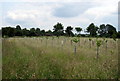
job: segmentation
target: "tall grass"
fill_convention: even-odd
[[[74,54],[74,45],[71,44],[71,37],[60,37],[59,39],[56,37],[54,37],[54,39],[51,37],[50,36],[47,40],[46,37],[39,37],[35,38],[6,38],[2,40],[2,44],[3,44],[2,48],[3,62],[3,74],[2,78],[5,79],[52,79],[61,79],[59,78],[66,79],[109,79],[118,78],[118,57],[117,51],[118,53],[117,47],[115,43],[112,39],[107,39],[108,41],[108,49],[106,52],[105,45],[102,45],[99,50],[99,60],[96,59],[96,44],[93,44],[90,49],[89,46],[89,38],[80,38],[80,47],[78,44],[77,47],[76,54]],[[95,37],[91,39],[94,41],[96,41]],[[61,41],[63,41],[63,46],[61,46]],[[101,38],[98,39],[102,40]]]

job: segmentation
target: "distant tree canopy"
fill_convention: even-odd
[[[82,28],[78,27],[75,28],[75,29],[80,35],[80,33],[82,30]]]
[[[118,35],[117,34],[116,28],[109,24],[105,25],[106,24],[102,24],[102,26],[101,24],[98,32],[100,35],[100,37],[112,37],[113,33],[114,34]]]
[[[22,32],[23,36],[29,36],[29,29],[28,31],[25,27],[23,30],[22,28]]]
[[[35,32],[36,34],[36,36],[40,36],[41,35],[40,28],[36,28]]]
[[[72,33],[73,28],[70,26],[68,26],[65,31],[67,36],[74,36],[73,31]]]
[[[97,36],[97,32],[99,28],[98,27],[93,24],[95,23],[91,23],[87,28],[87,32],[91,33],[90,34],[90,36],[94,37]]]
[[[60,23],[58,23],[52,27],[54,27],[53,31],[54,30],[53,32],[55,34],[53,35],[60,36],[64,35],[64,31],[63,28],[64,28],[62,24]]]
[[[6,36],[11,37],[15,36],[15,28],[9,27],[5,27],[7,28],[2,28],[2,36]]]
[[[42,30],[39,28],[31,28],[28,30],[27,28],[23,28],[23,30],[20,25],[18,25],[15,27],[2,27],[2,37],[7,37],[22,36],[74,36],[78,35],[85,36],[97,37],[95,36],[100,37],[105,37],[116,38],[120,38],[120,31],[117,32],[115,27],[109,24],[105,25],[106,24],[101,24],[99,27],[94,25],[94,23],[91,23],[86,29],[89,34],[83,34],[79,33],[83,30],[82,29],[81,27],[76,27],[67,26],[65,30],[64,31],[64,27],[63,24],[62,24],[58,22],[57,24],[53,26],[53,31],[49,30],[48,31]],[[75,28],[75,29],[78,34],[74,34],[72,31],[74,28]]]
[[[15,36],[22,36],[22,31],[20,26],[18,25],[17,24],[15,31]]]

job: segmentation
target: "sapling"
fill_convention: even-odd
[[[71,44],[72,47],[72,40],[70,40]]]
[[[116,37],[113,37],[113,39],[116,46]]]
[[[97,40],[96,42],[97,48],[97,60],[99,56],[99,49],[102,43],[102,41],[101,40]]]
[[[53,43],[54,37],[52,37],[52,45],[53,47]]]
[[[116,46],[118,45],[116,45],[117,43],[116,44],[117,39],[116,41],[117,35],[114,33],[112,36],[112,37],[114,41]]]
[[[106,41],[104,37],[102,38],[103,40],[103,46],[105,46],[105,41]]]
[[[61,47],[63,50],[64,41],[62,39],[61,43]]]
[[[90,45],[90,49],[91,47],[91,43],[92,39],[90,38],[89,37]]]
[[[106,51],[107,49],[107,44],[108,40],[105,40],[106,44]]]
[[[80,40],[78,38],[74,38],[71,40],[75,43],[74,48],[74,54],[76,54],[76,46],[77,44]]]
[[[79,47],[80,45],[80,40],[79,42]]]
[[[42,42],[42,37],[41,39],[41,44]]]
[[[92,40],[92,44],[94,47],[94,40]]]
[[[86,39],[84,39],[84,44],[86,44]]]
[[[46,47],[47,45],[47,41],[48,37],[46,35]]]
[[[66,43],[66,39],[64,37],[64,43]]]

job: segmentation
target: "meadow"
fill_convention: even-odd
[[[105,39],[109,42],[106,43],[103,38],[98,38],[98,40],[102,40],[103,41],[101,47],[100,45],[99,54],[99,58],[96,58],[96,42],[97,38],[90,38],[92,39],[91,41],[87,38],[80,37],[80,42],[77,43],[76,50],[76,54],[74,54],[74,47],[75,43],[71,41],[72,37],[27,37],[21,38],[15,37],[13,38],[2,38],[2,78],[5,79],[114,79],[118,78],[118,43],[117,45],[118,38],[115,42],[113,39],[107,38]]]

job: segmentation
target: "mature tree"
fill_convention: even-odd
[[[48,36],[52,36],[53,34],[51,30],[47,30],[49,31],[46,31],[46,35]]]
[[[41,30],[41,35],[44,36],[45,34],[45,30]]]
[[[7,28],[2,28],[2,34],[3,38],[5,36],[11,37],[15,36],[15,28],[9,27],[5,27]]]
[[[74,35],[72,31],[74,29],[70,26],[68,26],[65,31],[68,36],[73,36]]]
[[[103,25],[100,25],[99,32],[100,36],[103,37],[112,37],[113,33],[114,35],[117,34],[116,28],[109,24],[108,23],[105,27],[105,24],[101,24]]]
[[[29,36],[30,31],[25,28],[23,29],[22,30],[23,36]]]
[[[7,26],[6,28],[4,28],[2,26],[2,37],[9,35],[8,34]]]
[[[37,36],[40,36],[41,35],[40,28],[36,28],[35,32]]]
[[[109,24],[107,24],[106,27],[107,31],[107,35],[108,37],[112,37],[112,35],[117,33],[116,28]]]
[[[0,29],[0,38],[2,35],[2,29]]]
[[[21,29],[20,25],[18,25],[14,28],[15,27],[6,27],[2,28],[2,34],[3,38],[5,36],[11,37],[16,36],[39,36],[50,35],[48,36],[54,35],[59,36],[64,35],[64,30],[63,30],[64,28],[62,24],[60,23],[56,23],[58,24],[54,25],[54,27],[53,31],[54,29],[53,33],[50,29],[49,31],[45,32],[45,30],[40,30],[40,28],[36,28],[35,30],[35,28],[31,28],[30,30],[25,29],[27,28]],[[91,23],[87,28],[86,31],[90,33],[90,36],[98,36],[97,33],[99,33],[99,36],[104,37],[111,37],[116,38],[116,37],[120,38],[120,31],[118,32],[117,32],[115,27],[109,24],[105,25],[105,24],[100,25],[99,29],[98,27],[93,24],[95,23]],[[70,36],[74,36],[73,32],[72,31],[73,28],[70,26],[68,26],[65,31],[66,33],[66,35]],[[79,33],[79,35],[82,30],[82,28],[78,27],[75,28],[78,33]],[[87,37],[87,34],[86,35]]]
[[[21,29],[20,25],[17,25],[16,28],[17,30],[21,30]]]
[[[15,31],[15,36],[22,36],[22,31],[20,25],[17,25]]]
[[[64,35],[64,31],[63,28],[64,28],[62,24],[60,23],[56,23],[58,24],[54,25],[54,30],[53,28],[54,32],[53,30],[54,35],[58,36],[63,35]]]
[[[93,24],[95,23],[91,23],[87,28],[87,32],[91,33],[90,34],[90,36],[97,36],[97,33],[98,27]]]
[[[100,37],[106,36],[107,32],[107,28],[106,28],[105,24],[101,24],[103,25],[100,25],[99,31],[98,31],[100,36],[102,36]]]
[[[117,38],[120,38],[120,31],[118,31],[117,36]]]
[[[36,33],[35,28],[31,28],[30,31],[30,36],[36,36]]]
[[[82,30],[82,28],[78,27],[75,28],[75,29],[80,35],[80,33]]]

